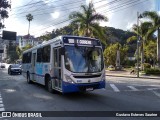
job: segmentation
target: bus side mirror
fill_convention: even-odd
[[[65,54],[65,48],[63,47],[61,48],[60,49],[60,54],[63,55]]]

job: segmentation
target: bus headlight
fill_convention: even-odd
[[[65,76],[65,77],[67,81],[67,82],[71,83],[75,83],[70,76],[66,75]]]

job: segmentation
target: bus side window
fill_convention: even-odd
[[[58,66],[61,67],[61,49],[60,48],[56,50],[58,50]]]
[[[50,62],[50,45],[43,47],[42,60],[44,62]]]
[[[30,52],[23,54],[22,61],[22,63],[31,63],[31,52]]]
[[[42,48],[39,48],[37,51],[37,62],[42,62]]]

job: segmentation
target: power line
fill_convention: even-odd
[[[40,1],[32,3],[28,3],[24,5],[18,6],[11,9],[16,9],[28,6],[33,5],[35,4],[45,2],[41,0]],[[101,1],[105,1],[106,0],[101,0],[97,2],[95,2],[93,3],[97,3]],[[51,2],[51,3],[55,2],[59,2],[59,0],[55,1]],[[51,0],[49,0],[49,1],[50,1]]]
[[[134,5],[134,2],[137,6],[137,4],[142,3],[148,1],[148,0],[141,1],[137,0],[136,1],[132,1],[126,4],[116,7],[110,9],[106,11],[103,11],[103,13],[110,12],[120,8],[122,8],[126,6],[131,5],[131,6],[128,6],[131,7],[133,5]],[[127,8],[128,8],[128,7],[127,7]]]
[[[123,10],[127,8],[132,7],[138,5],[140,5],[140,3],[149,2],[149,0],[146,0],[142,1],[138,3],[134,4],[131,6],[126,7],[112,12],[108,12],[111,13],[119,12],[119,10]]]
[[[34,0],[32,0],[25,5],[27,5],[31,4]],[[28,10],[35,5],[32,5],[31,7],[27,9]],[[23,9],[22,10],[24,11],[22,12],[27,11]],[[10,16],[12,16],[11,14]],[[19,9],[19,11],[20,11],[20,10]]]
[[[111,12],[112,11],[114,12],[114,10],[118,9],[117,11],[123,10],[118,8],[123,8],[123,7],[126,7],[125,9],[134,5],[140,4],[139,3],[142,3],[142,2],[138,2],[138,3],[136,3],[137,1],[134,1],[134,2],[127,2],[125,4],[123,3],[123,5],[121,5],[119,7],[117,7],[119,5],[115,6],[107,11],[105,11],[105,12]],[[71,21],[69,19],[66,19],[64,21],[59,22],[55,24],[49,25],[44,28],[38,31],[40,31],[67,22]],[[113,4],[118,3],[118,1],[120,1],[120,0],[114,0],[115,1],[109,2],[109,3],[105,3],[109,5]],[[103,0],[101,0],[102,2]],[[145,2],[144,0],[143,2]],[[129,4],[130,6],[128,6]],[[102,6],[100,8],[102,8]],[[127,5],[128,7],[126,7]],[[104,13],[104,11],[102,11]],[[45,15],[46,13],[44,13]],[[96,2],[97,3],[97,2]],[[109,4],[110,3],[110,4]],[[136,4],[135,3],[136,3]],[[104,5],[103,5],[104,6]],[[42,15],[42,14],[41,14]],[[67,15],[66,15],[67,16]]]
[[[111,11],[121,7],[125,6],[129,4],[131,4],[135,2],[138,2],[140,0],[131,0],[133,1],[129,0],[127,1],[122,1],[122,3],[120,4],[109,8],[107,11]],[[99,11],[102,12],[100,11],[105,12],[104,10]],[[101,8],[101,7],[100,6],[100,8]],[[102,6],[102,8],[103,8],[103,7]]]
[[[41,30],[43,30],[49,28],[53,26],[55,26],[55,24],[54,24],[50,26],[48,26]],[[64,22],[62,22],[58,23],[58,24],[62,24]],[[69,20],[65,20],[65,22],[70,20],[68,19]],[[56,24],[56,25],[57,25],[57,24]]]
[[[53,7],[54,9],[58,7],[58,8],[61,7],[68,5],[73,4],[73,2],[68,3],[57,6],[55,6]],[[39,11],[37,12],[41,11],[45,11],[43,10],[45,9],[39,10],[41,7],[44,7],[44,5],[40,5],[40,8],[37,8],[34,10],[28,12],[36,12]],[[10,15],[12,16],[13,15],[17,15],[27,13],[27,12],[21,12],[19,13]],[[83,1],[81,0],[75,2],[74,3],[79,3]],[[52,5],[51,7],[50,7],[44,10],[47,10],[48,10],[52,8]],[[55,0],[54,2],[56,2]],[[71,7],[70,9],[72,9]],[[53,3],[53,2],[52,1],[52,3]]]
[[[26,8],[24,7],[17,10],[19,12],[17,13],[12,14],[9,16],[18,15],[20,12],[21,14],[34,7],[35,5],[38,6],[37,4],[41,3],[40,4],[43,2],[41,1],[42,2],[37,2],[33,4],[30,4],[29,8],[27,5],[28,8]]]
[[[64,6],[68,4],[69,5],[70,3],[67,3],[67,4],[63,4],[64,5],[54,6],[54,8],[61,7]],[[11,16],[13,15],[23,14],[28,12],[20,12],[20,13],[12,14]],[[40,2],[40,1],[39,2],[35,2],[36,3],[28,4],[28,5],[33,5],[34,4],[34,5],[38,3],[42,3],[43,1]],[[98,3],[106,0],[101,0],[96,2],[94,2],[94,5],[95,3]],[[42,4],[42,5],[40,4],[40,5],[36,5],[36,7],[38,6],[40,6],[40,7],[44,7],[44,4]],[[55,3],[55,2],[59,2],[59,0],[55,1],[49,3]],[[75,3],[82,2],[82,0],[79,1],[77,1]],[[29,12],[33,12],[37,10],[37,7],[36,10],[29,11]],[[119,0],[114,0],[114,1],[119,1]],[[108,4],[112,3],[112,2],[109,2]],[[50,9],[51,7],[47,8]],[[24,6],[27,6],[27,5],[24,5]],[[23,6],[20,6],[20,7],[23,7]],[[30,8],[33,7],[33,6],[30,7]],[[41,11],[43,11],[42,9]],[[69,8],[72,9],[72,8]],[[72,3],[71,3],[72,4]],[[47,4],[46,4],[47,5]],[[46,9],[45,9],[46,10]]]
[[[66,19],[63,21],[61,21],[55,24],[51,25],[48,26],[39,30],[38,31],[38,32],[49,28],[63,23],[71,21],[69,20],[71,19]],[[37,31],[33,32],[34,33]],[[36,35],[37,35],[37,34],[36,33]]]
[[[42,12],[44,13],[38,13],[35,15],[33,16],[36,16],[45,14],[54,13],[52,12],[48,11],[50,12],[44,12],[46,13]],[[112,2],[116,2],[117,1],[117,2],[121,0],[119,0],[115,0],[106,4],[110,5],[114,3]],[[62,10],[59,11],[64,11],[72,9],[78,8],[81,6],[77,6],[79,7],[75,7],[73,8],[73,7],[68,9]],[[53,8],[65,6],[67,4],[62,4],[64,5],[56,6]],[[74,3],[68,3],[68,5],[69,5]],[[33,11],[29,11],[32,12],[37,11],[35,10]],[[19,14],[24,14],[24,12],[23,12]],[[98,2],[94,2],[96,3],[100,2],[99,0]],[[80,1],[82,0],[78,1],[78,2],[82,2]],[[105,1],[103,0],[102,0],[100,1]],[[103,7],[99,6],[100,7],[102,8]],[[41,11],[43,11],[42,9]],[[77,1],[76,2],[77,4]],[[104,6],[104,5],[103,4],[103,6]],[[45,10],[46,10],[46,9],[45,8]]]
[[[38,4],[36,3],[41,3],[43,1],[37,1],[39,2],[29,3],[28,3],[24,5],[13,8],[11,9],[15,9],[25,7],[31,5]]]
[[[110,5],[116,3],[117,3],[122,0],[114,0],[110,2],[109,2],[98,7],[97,8],[97,9],[102,7],[106,7],[106,5]]]
[[[48,27],[44,28],[46,29],[50,27],[55,26],[55,25],[55,24]],[[136,2],[138,1],[133,1],[135,2],[129,3],[132,4]],[[125,6],[124,5],[123,6],[122,5],[119,7],[118,8]],[[112,9],[111,9],[108,11],[106,12],[112,11]],[[59,22],[61,23],[57,23],[60,24],[64,22]],[[129,4],[126,4],[125,7],[127,5]],[[69,21],[68,19],[67,21]],[[143,0],[143,2],[144,2],[144,1]],[[131,6],[130,5],[130,7],[131,7]],[[66,21],[65,20],[65,22],[66,22]],[[57,25],[57,24],[56,23],[56,25]]]
[[[79,8],[81,6],[77,7],[73,8],[73,7],[68,9],[62,10],[60,11],[66,11],[72,9]],[[40,15],[51,13],[49,12],[45,13],[39,14],[35,14],[37,15],[35,16]],[[113,3],[113,1],[112,2],[106,3],[108,4]],[[117,2],[121,0],[114,0],[114,1],[118,1]],[[65,17],[69,15],[64,15],[66,16],[62,16]],[[96,3],[100,2],[98,1],[99,2],[94,2]],[[100,0],[103,1],[105,0]],[[53,20],[52,19],[52,21],[53,21]]]

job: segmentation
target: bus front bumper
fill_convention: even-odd
[[[62,87],[62,89],[63,93],[76,92],[90,91],[96,89],[100,89],[105,88],[105,81],[99,81],[101,82],[92,83],[88,83],[78,84],[74,84],[66,82],[63,82]]]

